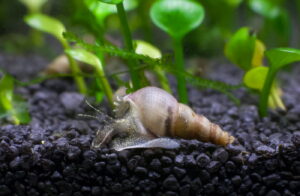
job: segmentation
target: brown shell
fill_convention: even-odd
[[[206,142],[211,142],[220,145],[226,145],[231,143],[234,141],[234,137],[227,132],[223,131],[219,126],[211,122],[204,116],[196,114],[189,106],[178,103],[176,99],[172,95],[161,89],[154,87],[146,87],[124,97],[123,101],[129,102],[132,111],[136,118],[138,118],[143,125],[146,131],[157,137],[170,136],[188,139],[197,139]]]

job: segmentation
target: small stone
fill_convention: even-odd
[[[101,195],[101,188],[98,186],[93,186],[91,191],[92,195],[96,196]]]
[[[219,148],[215,150],[212,155],[213,160],[220,161],[223,163],[224,163],[228,160],[228,156],[229,156],[227,151],[223,148]]]
[[[227,161],[225,164],[225,168],[227,172],[232,173],[236,170],[236,166],[233,161]]]
[[[162,156],[160,160],[161,160],[161,161],[164,166],[168,166],[172,164],[173,160],[172,162],[172,159],[166,156]]]
[[[211,161],[206,167],[206,168],[210,173],[214,173],[217,172],[221,165],[222,165],[221,162],[217,161]]]
[[[154,159],[150,162],[150,168],[156,171],[160,171],[161,169],[162,164],[161,163],[159,159],[156,158]]]
[[[198,166],[203,168],[203,167],[207,166],[207,165],[210,161],[210,159],[206,154],[202,153],[200,154],[196,157],[196,162]]]
[[[186,171],[183,169],[175,166],[173,169],[173,172],[179,180],[180,179],[186,174]]]
[[[264,177],[263,178],[264,183],[269,186],[274,185],[274,183],[275,183],[280,180],[280,176],[277,174],[271,174],[271,175]]]
[[[256,148],[255,147],[255,152],[259,154],[266,155],[272,156],[270,155],[272,155],[276,152],[275,149],[272,148],[265,145],[261,145],[263,146],[260,146]]]
[[[143,167],[136,167],[134,171],[138,176],[142,177],[147,175],[147,169]]]
[[[5,185],[0,185],[0,195],[3,196],[7,196],[11,195],[11,192],[9,188]]]
[[[186,157],[182,154],[180,154],[176,156],[175,161],[175,165],[180,166],[178,167],[183,167],[184,165],[184,157]]]
[[[300,131],[296,131],[298,132],[294,132],[292,137],[291,140],[294,144],[296,146],[300,146]]]
[[[240,185],[242,182],[242,180],[240,176],[237,175],[233,177],[232,176],[231,180],[233,184],[233,185],[237,186],[241,186]]]
[[[187,155],[185,158],[185,165],[189,167],[193,167],[196,166],[196,162],[193,155]]]
[[[206,170],[200,170],[199,172],[199,176],[202,182],[205,183],[209,182],[211,178],[211,177],[210,173]]]
[[[178,190],[179,186],[179,184],[177,180],[173,175],[169,175],[163,182],[163,186],[168,190],[172,190],[174,191]]]
[[[61,180],[63,178],[61,174],[57,171],[53,172],[53,174],[51,175],[51,179],[54,180]]]
[[[84,100],[84,96],[78,93],[72,92],[65,92],[61,94],[59,98],[61,103],[67,111],[73,112],[77,110],[80,106],[80,105]]]
[[[274,190],[270,190],[266,195],[267,196],[281,196],[281,195],[278,191]]]
[[[180,196],[185,196],[190,195],[190,192],[191,186],[188,184],[185,185],[180,187]]]

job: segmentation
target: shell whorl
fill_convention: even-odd
[[[146,87],[124,97],[124,101],[130,101],[132,107],[136,110],[138,117],[144,126],[146,130],[154,135],[159,137],[166,136],[170,136],[169,132],[170,132],[172,124],[172,119],[174,119],[176,114],[177,108],[177,100],[171,95],[165,91],[161,89],[154,87]]]
[[[172,135],[176,137],[187,139],[197,139],[204,142],[210,142],[215,144],[220,145],[226,146],[234,141],[234,137],[227,132],[223,131],[219,126],[215,124],[210,122],[205,116],[197,114],[188,106],[183,104],[178,103],[178,110],[177,117],[174,123],[174,126],[172,130]]]

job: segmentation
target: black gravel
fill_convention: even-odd
[[[238,139],[235,143],[224,148],[219,146],[194,140],[180,140],[181,145],[179,149],[173,150],[156,149],[115,151],[107,148],[92,150],[90,146],[96,130],[103,127],[107,116],[99,113],[99,120],[80,118],[77,114],[88,114],[93,112],[84,102],[84,97],[76,92],[71,82],[67,80],[57,79],[50,80],[18,90],[29,102],[32,121],[29,125],[16,126],[7,124],[0,127],[0,195],[141,195],[266,195],[270,196],[285,195],[300,195],[300,108],[298,104],[300,100],[300,69],[295,66],[290,74],[286,73],[281,75],[284,98],[288,111],[272,111],[269,117],[260,119],[256,107],[257,98],[244,89],[239,89],[235,93],[242,101],[242,105],[238,106],[233,103],[224,95],[212,90],[198,90],[193,88],[189,90],[191,105],[196,112],[204,114],[212,121],[217,123],[234,135]],[[237,83],[241,73],[231,66],[225,65],[218,65],[211,77],[233,83]],[[100,107],[105,113],[106,107]]]

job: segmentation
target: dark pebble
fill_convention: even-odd
[[[0,185],[0,195],[3,196],[7,196],[11,195],[11,190],[5,185]]]
[[[76,111],[78,109],[80,105],[84,100],[84,96],[78,93],[70,92],[65,92],[60,95],[60,99],[59,97],[61,103],[67,111],[72,112]]]
[[[159,159],[153,159],[150,163],[150,168],[156,171],[161,171],[161,167],[162,165]]]
[[[162,164],[165,166],[168,166],[172,164],[173,163],[172,159],[166,156],[162,156],[160,159]]]
[[[180,179],[186,174],[186,170],[183,169],[175,166],[173,169],[173,173],[175,174],[178,179]]]
[[[217,161],[213,161],[209,162],[207,166],[206,165],[206,169],[211,173],[214,173],[218,171],[218,170],[222,164],[221,162]]]
[[[182,154],[180,154],[176,156],[175,161],[175,165],[179,166],[180,167],[184,166],[184,162],[185,156]]]
[[[224,163],[228,160],[228,156],[229,156],[227,151],[223,148],[219,148],[215,150],[212,155],[213,160],[220,161],[223,163]]]
[[[169,175],[163,182],[163,186],[168,190],[174,190],[174,191],[178,190],[179,186],[179,184],[177,180],[173,175]]]
[[[206,154],[202,153],[200,154],[196,157],[197,166],[198,165],[199,167],[203,167],[207,166],[207,165],[210,161],[209,155],[208,157]]]
[[[270,190],[266,195],[267,196],[281,196],[281,195],[278,191],[274,190]]]

